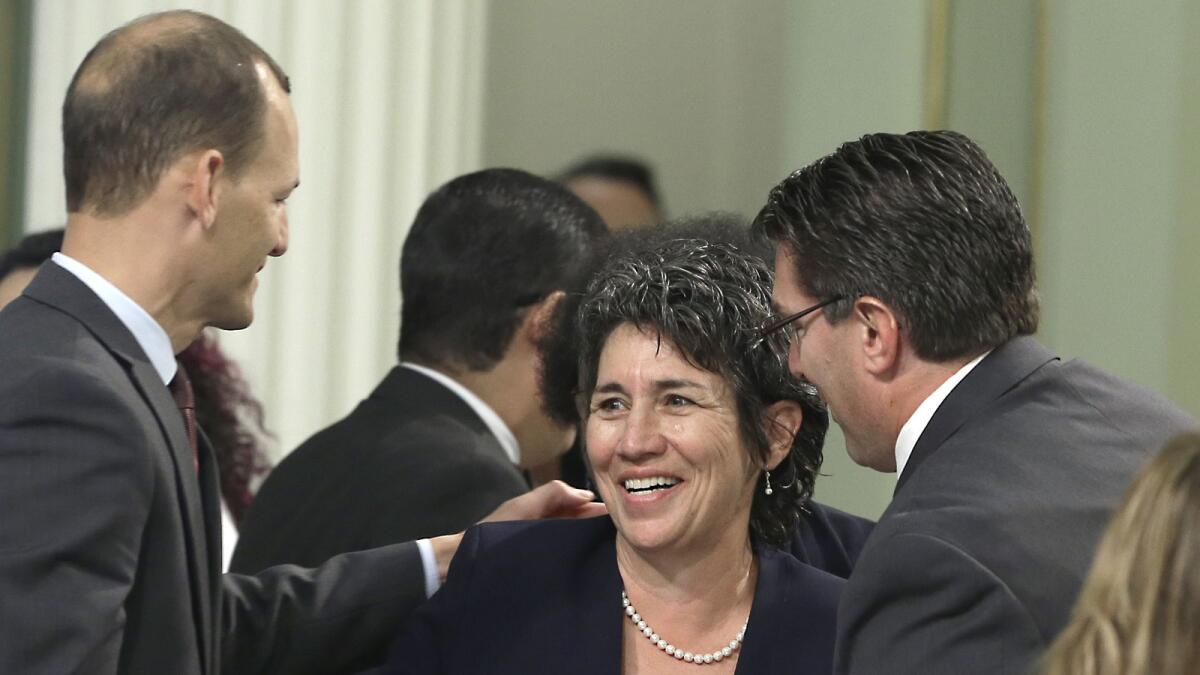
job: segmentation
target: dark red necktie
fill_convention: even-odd
[[[195,471],[199,473],[198,460],[198,452],[197,429],[194,393],[188,376],[182,364],[177,362],[177,373],[168,386],[183,417],[189,440]]]

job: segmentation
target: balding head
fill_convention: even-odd
[[[190,11],[173,11],[142,17],[106,35],[87,55],[72,79],[63,107],[64,162],[68,212],[90,212],[98,216],[118,216],[134,208],[152,192],[163,173],[173,162],[190,151],[212,148],[222,153],[230,178],[236,178],[261,149],[267,100],[255,68],[258,63],[267,67],[285,92],[291,91],[287,76],[270,56],[238,30],[210,16]]]

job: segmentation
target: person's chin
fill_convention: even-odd
[[[681,483],[671,488],[646,494],[631,493],[622,487],[616,487],[616,498],[619,502],[614,509],[610,502],[610,510],[614,511],[614,516],[627,531],[631,542],[641,547],[653,548],[662,544],[664,540],[670,538],[666,533],[675,531],[679,521],[688,518],[688,510],[683,502],[682,493],[685,484]]]
[[[253,304],[247,301],[243,306],[237,308],[216,319],[209,322],[210,325],[223,330],[241,330],[246,328],[251,325],[254,317]]]
[[[617,527],[620,535],[631,548],[640,551],[652,551],[665,549],[671,546],[678,539],[676,523],[672,520],[656,519],[652,521],[623,519],[617,521]]]
[[[854,442],[847,435],[846,442],[846,451],[851,460],[860,466],[884,473],[893,473],[896,469],[895,458],[894,454],[885,448],[877,452],[871,452],[861,444]]]

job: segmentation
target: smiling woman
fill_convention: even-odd
[[[835,613],[842,582],[781,552],[810,498],[828,418],[813,389],[787,375],[785,337],[760,331],[770,316],[770,272],[761,259],[719,238],[698,238],[694,229],[689,236],[650,235],[619,246],[593,278],[577,312],[580,408],[584,417],[587,455],[611,517],[583,521],[491,524],[468,530],[444,587],[409,625],[393,650],[390,673],[557,672],[607,673],[688,672],[699,666],[712,673],[830,673]]]

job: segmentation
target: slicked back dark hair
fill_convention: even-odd
[[[789,245],[796,256],[798,277],[808,293],[821,300],[837,296],[848,298],[825,309],[827,318],[834,323],[848,316],[854,298],[865,295],[877,296],[896,312],[917,355],[926,360],[942,361],[976,355],[1017,336],[1035,333],[1039,321],[1030,232],[1010,187],[975,142],[952,131],[917,131],[906,134],[872,134],[842,145],[837,151],[792,174],[772,190],[754,225],[771,239]]]
[[[180,157],[195,150],[213,148],[222,152],[230,178],[235,179],[258,154],[264,136],[266,97],[255,71],[255,63],[265,63],[285,92],[291,92],[288,77],[266,52],[235,28],[215,18],[196,12],[179,10],[145,16],[109,33],[92,48],[77,70],[68,89],[63,108],[64,168],[69,213],[90,209],[101,215],[121,215],[141,203],[152,191],[165,170]]]
[[[641,190],[656,209],[662,209],[653,171],[649,165],[643,161],[632,157],[620,155],[593,155],[574,164],[563,171],[555,178],[559,181],[565,183],[575,179],[593,177],[629,183]]]
[[[647,236],[632,235],[604,262],[589,284],[576,316],[580,402],[595,389],[600,355],[614,329],[629,323],[673,345],[690,364],[723,377],[734,393],[741,437],[756,463],[764,465],[769,455],[767,406],[780,400],[795,400],[803,409],[803,421],[787,457],[777,468],[770,497],[757,487],[752,500],[750,527],[753,539],[779,547],[788,542],[810,497],[822,459],[822,445],[829,421],[825,407],[813,388],[790,377],[787,366],[787,344],[778,333],[760,343],[758,329],[771,312],[771,270],[761,256],[750,252],[748,239],[736,231],[740,223],[726,219],[723,231],[710,219],[696,224],[684,221]],[[730,240],[747,241],[741,247]]]
[[[607,235],[607,229],[594,210],[560,184],[519,170],[499,168],[480,171],[456,178],[432,193],[419,210],[402,249],[400,272],[403,299],[399,349],[400,359],[480,371],[489,370],[504,356],[525,309],[557,290],[578,291],[590,252]]]

